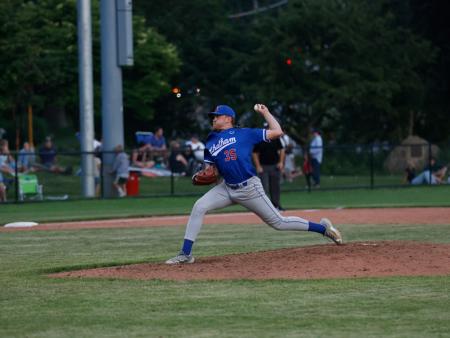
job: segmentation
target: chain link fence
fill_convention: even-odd
[[[406,187],[412,185],[408,180],[408,172],[417,178],[422,174],[423,180],[418,184],[449,184],[448,176],[445,172],[440,182],[432,181],[436,171],[450,164],[450,147],[437,147],[428,143],[404,145],[377,145],[373,144],[357,145],[328,145],[323,148],[324,154],[320,172],[320,187],[313,187],[307,180],[303,170],[304,154],[301,148],[295,148],[293,152],[293,164],[282,174],[281,191],[313,191],[335,189],[397,187]],[[47,200],[60,200],[83,199],[82,183],[81,152],[58,152],[53,163],[43,163],[40,154],[12,152],[9,161],[4,159],[0,162],[1,174],[1,183],[7,202],[25,202]],[[185,171],[172,171],[169,162],[171,153],[164,157],[168,160],[156,160],[147,168],[138,168],[131,164],[129,178],[127,184],[128,198],[137,196],[144,197],[194,195],[201,195],[211,187],[192,186],[191,175],[202,164],[197,160],[190,161]],[[97,156],[95,179],[97,190],[96,198],[104,198],[104,175],[100,160],[105,153],[96,153],[92,156]],[[131,160],[132,151],[126,151]]]

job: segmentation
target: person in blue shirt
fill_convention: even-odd
[[[165,165],[169,164],[168,163],[168,150],[166,144],[166,140],[163,134],[164,132],[162,127],[157,127],[152,137],[151,136],[149,147],[151,151],[153,158],[157,163],[161,163],[161,162]]]
[[[311,131],[312,135],[312,139],[310,143],[309,154],[310,152],[310,158],[312,169],[312,178],[314,182],[314,187],[319,188],[320,186],[320,171],[323,158],[323,140],[320,133],[317,129],[313,128]]]
[[[209,113],[212,120],[213,131],[208,135],[204,155],[205,166],[214,166],[223,178],[222,182],[215,186],[200,198],[194,205],[186,228],[183,245],[178,255],[166,261],[168,265],[194,263],[195,259],[192,254],[192,247],[201,229],[204,216],[207,212],[229,206],[233,204],[240,204],[256,214],[267,224],[277,230],[310,231],[319,233],[331,239],[337,244],[342,244],[342,236],[329,220],[325,218],[318,223],[314,223],[299,217],[283,217],[265,193],[252,161],[252,154],[254,146],[262,141],[267,142],[280,138],[283,134],[281,126],[264,104],[256,104],[255,111],[262,115],[268,125],[268,129],[248,128],[238,128],[234,127],[236,115],[233,109],[226,105],[218,105],[214,112]]]

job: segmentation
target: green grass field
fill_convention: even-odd
[[[450,277],[402,277],[288,281],[280,280],[258,281],[203,281],[191,282],[139,281],[104,279],[49,279],[46,273],[81,268],[145,262],[160,262],[178,252],[184,233],[184,226],[152,228],[6,232],[0,233],[0,337],[324,337],[447,337],[450,331]],[[192,205],[193,198],[133,199],[126,200],[61,202],[0,206],[1,219],[21,216],[60,220],[135,215],[186,213]],[[264,225],[208,225],[203,227],[194,250],[197,257],[257,251],[326,243],[322,237],[308,233],[277,232]],[[371,190],[284,194],[283,201],[289,208],[346,207],[399,205],[448,205],[448,189],[418,189]],[[378,225],[375,220],[373,225],[340,225],[346,241],[407,240],[450,243],[450,222],[446,225]]]
[[[193,186],[190,177],[173,177],[173,182],[171,177],[159,177],[155,178],[141,177],[139,183],[139,190],[140,196],[158,196],[194,194],[200,194],[207,191],[208,187]],[[57,198],[66,195],[71,199],[78,199],[83,197],[82,190],[81,177],[74,175],[61,175],[44,172],[36,172],[39,183],[43,186],[44,198]],[[325,189],[346,188],[369,188],[371,185],[370,174],[363,175],[322,175],[321,187]],[[385,175],[374,175],[374,187],[389,186],[395,186],[404,187],[401,176],[384,174]],[[307,189],[304,176],[296,177],[293,182],[283,182],[281,186],[282,191],[298,191]],[[12,180],[8,192],[8,201],[14,201],[16,197],[15,181],[12,176],[8,178]],[[78,167],[74,166],[74,173],[78,171]]]
[[[153,198],[133,198],[102,200],[57,201],[19,204],[0,204],[0,225],[16,221],[33,221],[37,222],[60,221],[117,218],[177,214],[185,214],[189,213],[193,204],[200,195],[192,196],[163,197]],[[281,200],[283,207],[290,209],[298,209],[356,207],[389,207],[434,206],[450,206],[450,185],[432,187],[426,186],[391,189],[377,189],[331,190],[320,190],[309,193],[307,191],[282,193]],[[236,206],[225,209],[225,211],[243,211],[241,207]]]

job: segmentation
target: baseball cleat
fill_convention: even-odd
[[[195,258],[191,255],[185,255],[185,254],[181,252],[180,254],[166,261],[165,264],[171,265],[182,264],[191,264],[195,262]]]
[[[324,236],[329,238],[334,241],[337,245],[341,245],[343,243],[342,238],[342,236],[339,231],[334,227],[329,219],[325,218],[323,218],[319,223],[326,227],[326,232],[325,230]]]

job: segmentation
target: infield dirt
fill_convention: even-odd
[[[305,279],[404,276],[450,275],[450,244],[444,244],[398,241],[378,241],[376,242],[353,242],[339,246],[328,244],[251,253],[201,258],[194,264],[178,266],[168,266],[164,264],[140,264],[74,271],[52,274],[51,277],[104,278],[180,280],[221,280],[240,279],[253,280],[276,279]],[[285,215],[297,215],[304,218],[317,221],[322,217],[330,217],[335,224],[450,224],[450,208],[398,208],[396,209],[343,209],[299,210],[284,212]],[[61,223],[41,225],[33,229],[38,230],[75,229],[81,228],[132,227],[164,226],[185,224],[188,216],[168,216],[135,219]],[[206,215],[204,224],[257,224],[262,222],[253,214],[247,213]]]
[[[384,241],[382,242],[355,242],[340,246],[332,244],[231,255],[201,258],[194,264],[171,266],[163,264],[137,264],[122,266],[82,270],[52,274],[51,277],[105,278],[177,280],[232,280],[237,279],[254,280],[277,279],[307,279],[402,276],[450,275],[450,245],[394,241]]]

